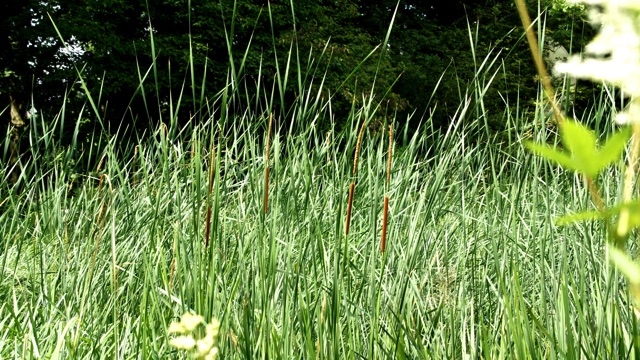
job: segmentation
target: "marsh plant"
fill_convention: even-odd
[[[583,176],[597,211],[572,214],[560,218],[558,222],[562,224],[581,220],[600,219],[605,221],[607,232],[607,257],[626,276],[637,308],[640,304],[640,267],[627,250],[639,244],[628,244],[632,231],[640,226],[640,200],[635,192],[640,155],[640,22],[640,0],[576,0],[572,2],[590,4],[589,16],[594,25],[600,26],[599,33],[588,45],[583,56],[573,56],[567,61],[556,66],[555,71],[575,77],[606,83],[618,87],[627,103],[626,107],[614,117],[619,130],[608,138],[601,146],[597,146],[597,134],[579,122],[558,117],[564,150],[530,143],[528,148],[567,169],[575,171]],[[615,163],[622,167],[622,191],[616,204],[610,205],[603,201],[601,187],[598,183],[598,177],[610,165]]]
[[[181,125],[174,112],[147,136],[121,144],[108,134],[94,140],[104,145],[100,148],[61,144],[55,135],[69,117],[62,111],[54,116],[40,114],[42,126],[25,129],[33,157],[21,160],[23,174],[14,185],[0,184],[0,358],[143,359],[203,357],[233,359],[565,359],[635,357],[639,329],[619,271],[601,271],[610,264],[603,256],[602,224],[607,222],[609,258],[634,281],[637,268],[628,252],[631,229],[640,224],[640,205],[629,186],[622,200],[612,200],[620,171],[610,165],[620,161],[635,126],[633,113],[597,148],[598,133],[611,134],[613,125],[595,117],[591,128],[560,117],[563,149],[530,144],[535,151],[584,176],[579,180],[523,148],[517,134],[529,130],[536,144],[557,143],[555,130],[545,127],[547,114],[524,105],[530,98],[510,104],[505,97],[505,113],[493,114],[484,111],[489,88],[502,79],[504,62],[497,53],[477,54],[478,30],[468,28],[468,38],[476,69],[472,80],[460,79],[460,102],[446,127],[436,126],[433,117],[425,115],[419,129],[409,129],[408,120],[388,114],[382,131],[370,131],[369,125],[385,108],[373,85],[367,85],[362,98],[337,125],[331,96],[324,97],[324,68],[295,59],[322,57],[323,53],[298,53],[295,45],[277,61],[280,65],[274,86],[243,81],[243,54],[229,44],[230,60],[239,61],[225,88],[201,90],[212,94],[196,117]],[[497,116],[510,130],[496,137],[485,130],[487,116]],[[573,226],[556,227],[551,220],[588,207],[591,195],[597,210],[560,218]],[[637,143],[626,154],[626,174],[636,174]],[[287,86],[295,86],[299,95],[291,105],[278,97]],[[186,93],[200,85],[195,66],[182,87]],[[83,160],[91,174],[73,174],[73,162]],[[598,115],[612,107],[605,95],[593,111]],[[173,106],[186,100],[176,90]],[[588,223],[574,221],[584,218],[605,220]],[[234,103],[244,111],[228,111]],[[272,110],[287,105],[279,115]],[[152,75],[139,86],[155,80]]]

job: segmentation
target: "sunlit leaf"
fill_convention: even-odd
[[[555,220],[555,225],[559,226],[563,226],[569,224],[577,222],[593,220],[599,220],[604,218],[605,214],[601,212],[597,211],[585,211],[587,212],[582,212],[563,215]]]
[[[561,127],[561,131],[563,143],[567,150],[572,161],[573,169],[580,173],[584,174],[590,177],[595,178],[600,170],[598,158],[598,153],[596,145],[596,136],[594,132],[577,122],[566,120]]]
[[[608,248],[609,252],[609,259],[617,268],[628,280],[631,284],[640,284],[640,266],[635,262],[627,256],[625,252],[615,247],[610,245]]]
[[[596,211],[587,211],[563,215],[555,220],[555,224],[558,226],[562,226],[573,223],[582,221],[599,220],[618,215],[623,211],[626,211],[628,216],[627,225],[630,228],[640,227],[640,199],[621,204],[620,204],[607,208],[604,212]]]
[[[626,203],[616,207],[617,213],[621,213],[623,210],[626,211],[627,216],[626,220],[626,224],[624,224],[625,232],[626,234],[632,229],[640,226],[640,201],[636,199],[635,201]]]
[[[608,138],[602,148],[598,149],[596,141],[596,136],[594,132],[578,122],[570,121],[566,121],[561,127],[562,140],[565,150],[559,150],[554,147],[530,143],[525,144],[530,150],[547,159],[556,163],[565,169],[572,170],[590,177],[595,178],[606,167],[620,158],[631,135],[630,128],[625,128],[616,133]]]
[[[619,160],[625,148],[628,141],[631,136],[631,127],[624,127],[619,131],[609,137],[601,148],[598,155],[599,160],[601,169],[605,167],[614,162]]]
[[[556,148],[546,145],[537,144],[532,142],[526,142],[525,145],[528,149],[537,154],[547,159],[556,163],[562,167],[568,169],[573,170],[577,170],[574,165],[570,156],[568,156],[565,152],[557,150]]]

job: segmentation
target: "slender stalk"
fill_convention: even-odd
[[[176,265],[176,261],[175,257],[171,259],[170,270],[169,287],[168,292],[170,295],[173,287],[173,283]]]
[[[177,262],[176,258],[178,253],[178,246],[177,236],[174,240],[172,252],[172,257],[170,267],[169,282],[167,291],[169,295],[170,296],[172,292],[174,282],[174,278],[176,274],[176,270]]]
[[[348,235],[350,226],[351,215],[352,211],[353,200],[355,191],[355,182],[357,174],[357,164],[359,156],[361,141],[366,123],[366,119],[361,125],[357,139],[355,151],[354,155],[353,174],[353,179],[350,185],[349,195],[348,202],[346,219],[345,226],[345,235]]]
[[[535,33],[532,28],[531,20],[527,9],[524,0],[515,0],[518,10],[527,38],[538,75],[540,76],[544,91],[555,117],[557,124],[562,127],[564,120],[564,116],[555,98],[555,92],[551,83],[550,77],[547,70],[541,55]],[[585,176],[589,193],[598,211],[604,211],[604,203],[598,187],[593,182],[593,180]]]
[[[386,188],[387,192],[388,192],[390,184],[390,179],[392,162],[393,142],[393,125],[392,123],[389,127],[389,142],[387,167]]]
[[[532,23],[527,9],[524,0],[515,0],[516,4],[527,38],[538,75],[540,76],[544,91],[552,108],[557,124],[560,125],[564,122],[564,116],[555,99],[555,92],[551,83],[550,77],[547,70],[541,55],[535,33],[532,27]]]
[[[25,124],[20,114],[21,105],[16,104],[16,102],[10,95],[10,109],[11,121],[9,125],[9,152],[11,173],[10,174],[11,183],[16,184],[20,176],[22,169],[21,171],[19,163],[20,151],[20,140],[23,128]]]
[[[587,176],[585,176],[585,178],[587,185],[588,190],[591,197],[597,210],[601,212],[605,211],[605,204],[599,192],[599,190],[593,179]]]
[[[88,294],[90,289],[98,252],[102,237],[107,214],[106,215],[107,208],[112,207],[113,197],[113,190],[111,184],[110,177],[106,174],[101,174],[99,181],[99,192],[101,200],[100,210],[99,210],[96,223],[99,229],[95,244],[88,276],[86,280],[86,284],[84,289],[80,312],[77,323],[76,334],[74,341],[73,348],[75,352],[77,346],[80,334],[80,327],[82,324],[82,319],[84,314],[84,310]],[[110,200],[108,204],[105,203],[102,191],[103,179],[106,179],[110,189],[111,195]]]
[[[635,168],[639,158],[640,152],[640,124],[634,122],[633,127],[633,134],[631,142],[631,149],[629,153],[629,160],[625,170],[623,186],[622,201],[623,204],[631,201],[633,196]],[[625,239],[631,229],[630,222],[630,210],[626,207],[621,210],[617,228],[616,231],[616,239]]]
[[[134,147],[133,161],[132,164],[133,170],[132,168],[133,176],[133,180],[132,185],[134,188],[137,184],[137,170],[136,163],[138,156],[138,150],[140,146],[139,144]]]
[[[386,248],[386,238],[387,230],[388,210],[388,206],[389,200],[388,196],[385,196],[384,199],[383,219],[382,226],[381,248],[381,252],[384,253]]]
[[[205,247],[208,247],[210,240],[211,216],[212,208],[211,204],[213,200],[212,195],[214,179],[214,175],[215,163],[214,165],[215,157],[215,146],[212,142],[209,175],[208,200],[206,216],[205,235]]]
[[[273,118],[273,114],[271,112],[269,122],[266,142],[265,155],[265,182],[264,205],[264,214],[268,213],[269,181],[269,160],[270,140],[270,136],[272,125]]]
[[[350,226],[352,207],[353,200],[355,187],[355,183],[353,180],[350,185],[349,195],[348,200],[348,204],[346,217],[345,230],[345,235],[348,235]]]

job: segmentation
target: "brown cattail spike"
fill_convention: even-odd
[[[387,196],[386,194],[384,199],[383,216],[382,230],[381,239],[381,252],[384,253],[386,246],[387,225],[388,219],[388,204],[389,200],[388,193],[390,185],[390,179],[392,159],[393,141],[393,125],[389,125],[389,139],[388,158],[387,165],[386,190]]]
[[[384,200],[383,219],[382,227],[381,246],[381,252],[383,253],[385,252],[386,244],[386,239],[388,212],[388,200],[389,200],[388,196],[385,196]]]

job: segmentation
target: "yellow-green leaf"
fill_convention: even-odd
[[[609,259],[628,280],[631,284],[640,284],[640,266],[635,262],[627,256],[627,254],[614,246],[608,245],[609,255]]]
[[[547,159],[556,163],[565,169],[572,170],[590,177],[595,178],[606,167],[620,158],[631,135],[630,128],[625,128],[617,132],[609,137],[601,149],[597,149],[596,136],[594,132],[583,125],[577,122],[567,120],[562,125],[560,129],[565,150],[560,150],[554,147],[536,144],[529,142],[525,144],[530,150]]]
[[[526,142],[525,145],[528,149],[546,159],[556,163],[562,167],[568,169],[577,171],[572,161],[571,157],[564,152],[560,151],[553,147],[547,145],[543,145],[537,144],[533,142]]]
[[[605,142],[598,153],[599,164],[601,169],[618,160],[619,160],[626,146],[628,141],[631,136],[631,127],[625,127],[619,131],[609,137]]]
[[[563,143],[570,155],[575,168],[580,172],[592,177],[596,176],[598,171],[597,166],[593,161],[597,154],[596,139],[595,133],[583,125],[578,122],[567,120],[560,127]]]
[[[583,221],[595,220],[599,220],[604,218],[605,214],[598,211],[586,211],[577,213],[567,214],[560,217],[555,220],[555,224],[558,226],[563,226],[572,223]]]

